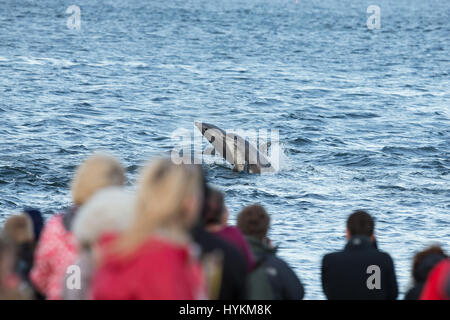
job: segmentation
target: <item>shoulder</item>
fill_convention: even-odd
[[[393,265],[394,263],[392,257],[386,252],[379,250],[377,251],[379,259],[382,259],[382,261],[390,265]]]
[[[238,228],[234,226],[228,226],[223,229],[223,231],[226,233],[232,238],[236,241],[242,244],[242,245],[247,244],[247,242],[244,236]]]
[[[322,259],[322,264],[325,264],[336,260],[341,258],[345,255],[344,251],[335,251],[337,252],[333,252],[325,254]]]
[[[147,265],[147,264],[159,269],[161,266],[154,263],[155,261],[159,261],[163,262],[164,268],[169,268],[176,267],[183,264],[191,259],[191,252],[189,246],[172,243],[172,242],[152,237],[149,239],[134,252],[133,256],[140,264]]]
[[[271,266],[276,268],[280,270],[281,271],[288,272],[292,270],[288,263],[284,260],[280,258],[275,255],[267,255],[266,260],[267,261],[263,264],[266,266]]]
[[[224,258],[224,263],[227,265],[231,264],[236,268],[241,268],[246,269],[246,264],[244,258],[237,248],[222,239],[218,236],[203,230],[201,230],[194,233],[194,241],[200,246],[203,255],[215,251],[219,251],[223,254]]]
[[[404,299],[407,300],[418,300],[422,291],[423,287],[423,285],[417,285],[409,289],[405,295]]]
[[[243,237],[243,236],[237,227],[233,226],[227,226],[222,229],[223,234],[224,233],[226,233],[231,234],[235,236]]]
[[[63,218],[64,214],[60,213],[58,213],[54,215],[46,221],[45,226],[47,229],[51,227],[52,228],[63,226]]]
[[[124,253],[110,251],[110,244],[118,237],[112,236],[110,238],[101,240],[104,241],[102,250],[104,255],[100,266],[101,274],[112,275],[123,278],[126,278],[131,275],[141,278],[146,275],[151,276],[157,274],[160,276],[165,274],[175,267],[173,250],[170,246],[160,241],[156,241],[148,240],[141,244],[130,252]],[[158,264],[154,262],[158,260]]]
[[[56,214],[47,220],[43,228],[41,236],[41,242],[45,241],[46,239],[50,237],[50,238],[62,236],[65,232],[65,229],[63,223],[63,214]]]
[[[236,248],[231,244],[219,237],[213,234],[208,234],[207,242],[208,244],[208,249],[210,249],[206,251],[218,250],[217,249],[222,251],[225,256],[225,258],[228,256],[233,259],[237,256],[240,256],[240,254],[237,248]]]

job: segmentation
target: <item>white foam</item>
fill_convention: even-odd
[[[21,63],[32,65],[43,65],[50,64],[60,66],[64,66],[68,67],[78,64],[76,63],[66,59],[61,59],[42,57],[31,57],[33,56],[28,57],[24,56],[20,56],[19,58]]]
[[[46,64],[44,62],[32,57],[30,57],[20,56],[21,59],[24,64],[35,65],[42,65]]]
[[[275,168],[276,172],[283,171],[288,171],[292,169],[292,164],[290,160],[289,156],[287,152],[287,149],[284,143],[280,143],[279,141],[276,141],[271,143],[271,145],[269,149],[269,160],[272,165],[273,168]]]
[[[109,66],[120,65],[132,67],[148,67],[148,64],[145,63],[140,61],[124,61],[126,62],[119,61],[104,60],[94,63],[89,63],[88,66],[102,67]]]
[[[78,63],[75,63],[69,60],[65,59],[46,58],[41,58],[37,60],[42,60],[50,63],[54,65],[63,66],[69,67],[72,66],[76,65]]]
[[[134,67],[146,67],[149,65],[147,64],[142,62],[136,61],[131,61],[129,62],[124,62],[124,65]]]

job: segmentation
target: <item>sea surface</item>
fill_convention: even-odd
[[[450,251],[450,2],[439,0],[354,1],[348,0],[229,0],[225,1],[189,0],[154,1],[134,0],[121,1],[103,0],[40,1],[0,0],[0,221],[28,206],[41,208],[47,217],[70,205],[70,180],[77,165],[94,150],[109,150],[125,164],[131,188],[142,164],[152,157],[170,152],[176,144],[171,134],[182,127],[194,134],[194,120],[209,122],[228,130],[279,130],[280,169],[276,174],[254,175],[233,172],[224,164],[205,164],[209,180],[225,192],[232,222],[243,206],[259,201],[272,216],[271,239],[280,246],[279,253],[295,270],[305,285],[307,299],[324,299],[319,278],[322,254],[344,247],[345,219],[355,209],[367,209],[376,219],[376,233],[379,246],[394,258],[402,298],[410,282],[411,258],[415,252],[435,241]],[[81,10],[81,29],[68,29],[66,8],[76,4]],[[368,30],[368,5],[380,6],[381,29]]]

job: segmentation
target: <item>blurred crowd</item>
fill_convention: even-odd
[[[138,299],[195,300],[199,299],[242,300],[303,300],[305,290],[298,276],[286,262],[277,255],[278,248],[268,237],[272,219],[260,203],[244,207],[238,215],[236,225],[231,225],[223,193],[207,184],[201,165],[176,165],[168,159],[156,159],[142,169],[134,193],[125,189],[125,172],[120,162],[110,155],[96,153],[79,165],[71,182],[72,206],[64,212],[54,215],[45,222],[39,210],[26,209],[23,213],[9,216],[2,229],[0,239],[0,299],[74,299],[78,300],[105,299]],[[399,294],[393,259],[387,254],[377,248],[374,219],[366,211],[355,211],[347,218],[347,243],[342,250],[325,255],[322,261],[321,277],[324,294],[329,299],[397,299]],[[437,245],[425,249],[414,256],[411,271],[411,287],[402,299],[450,299],[450,260],[442,248]]]

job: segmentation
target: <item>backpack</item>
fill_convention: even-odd
[[[273,300],[274,298],[273,289],[270,281],[269,276],[266,270],[266,266],[265,264],[267,256],[264,256],[256,262],[255,268],[248,274],[247,279],[247,298],[250,300]]]

